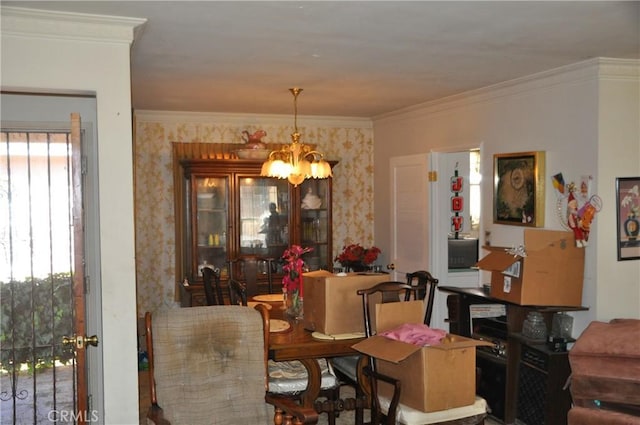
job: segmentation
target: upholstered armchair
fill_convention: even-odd
[[[208,306],[202,307],[169,309],[145,316],[146,335],[149,357],[151,407],[146,418],[157,424],[232,424],[236,425],[317,423],[318,416],[313,409],[303,408],[290,399],[266,393],[265,341],[261,314],[256,310],[239,306]]]

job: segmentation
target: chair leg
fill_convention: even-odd
[[[329,397],[333,403],[334,407],[335,407],[337,402],[340,398],[340,387],[338,386],[335,388],[329,391]],[[332,409],[328,414],[328,425],[335,425],[336,423],[336,417],[337,417],[339,413],[334,409]]]
[[[355,424],[358,425],[363,425],[364,423],[364,408],[359,405],[357,405],[355,411]],[[359,400],[363,398],[364,394],[359,385],[356,385],[356,393],[355,391],[356,400]]]
[[[275,409],[274,418],[274,425],[282,425],[283,423],[283,411],[280,409],[276,407]]]
[[[369,365],[370,361],[368,356],[360,356],[356,368],[356,373],[357,381],[355,387],[355,394],[357,402],[355,413],[355,419],[356,425],[364,425],[364,413],[365,407],[363,407],[363,403],[366,399],[366,404],[370,409],[371,403],[371,390],[369,378],[364,373],[364,368]]]
[[[289,414],[284,412],[279,408],[276,407],[274,415],[274,425],[303,425],[303,422]]]

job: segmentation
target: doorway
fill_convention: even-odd
[[[432,254],[430,261],[432,273],[440,279],[440,286],[477,287],[480,283],[480,272],[472,267],[457,268],[450,267],[449,252],[449,238],[455,238],[458,229],[458,238],[476,239],[476,257],[482,244],[480,192],[481,175],[480,148],[473,147],[449,152],[432,152],[431,157],[431,168],[437,170],[438,178],[431,191],[431,210],[430,241]],[[446,300],[447,294],[438,290],[434,304],[434,309],[431,323],[434,328],[448,329],[447,319],[448,311]],[[458,212],[454,211],[452,201],[455,196],[461,197],[462,209]],[[461,176],[461,187],[459,191],[454,190],[452,183],[454,176]],[[462,220],[458,222],[460,227],[456,229],[453,223],[456,215]]]
[[[0,329],[2,344],[0,351],[1,377],[2,423],[44,423],[56,418],[56,412],[72,412],[76,410],[75,384],[76,366],[73,349],[62,344],[63,337],[73,335],[76,312],[74,298],[74,279],[75,269],[73,212],[72,165],[72,139],[70,131],[13,131],[5,129],[0,134],[0,220],[0,284],[2,303]]]
[[[8,256],[10,266],[0,265],[1,274],[10,274],[9,278],[1,277],[8,291],[13,284],[14,294],[2,293],[3,327],[12,318],[21,323],[20,314],[27,314],[19,303],[11,302],[11,297],[26,300],[29,309],[36,311],[28,336],[35,340],[27,345],[31,353],[27,363],[20,363],[15,353],[9,354],[10,347],[3,341],[1,347],[13,359],[11,367],[7,361],[2,360],[2,423],[50,423],[52,418],[48,417],[52,410],[63,410],[72,414],[79,403],[71,401],[73,392],[77,390],[73,363],[68,360],[70,350],[62,346],[61,335],[72,336],[73,332],[67,333],[69,313],[72,308],[68,302],[72,246],[84,245],[86,312],[80,315],[85,324],[87,335],[99,334],[101,329],[99,244],[98,237],[97,148],[95,141],[96,102],[94,97],[58,96],[2,93],[2,125],[4,134],[20,132],[23,140],[29,132],[31,162],[23,158],[23,176],[25,166],[31,173],[31,182],[27,173],[27,187],[31,187],[31,204],[21,204],[18,212],[12,212],[12,229],[21,221],[35,222],[30,231],[22,231],[20,243],[27,244],[27,255],[18,249],[19,242],[14,238],[12,255],[10,244],[2,243],[3,262]],[[68,141],[70,111],[81,111],[84,120],[82,124],[84,168],[88,171],[84,176],[84,186],[89,188],[84,197],[84,240],[73,241],[68,223],[74,219],[69,215],[69,174],[72,168],[68,161],[70,152],[61,146]],[[88,394],[82,400],[87,409],[83,417],[98,423],[102,421],[103,401],[102,346],[87,351],[90,375]],[[8,153],[16,153],[4,143],[2,147],[2,180],[8,181]],[[19,413],[16,404],[30,404],[29,413]],[[14,156],[12,172],[14,179],[21,173]],[[34,339],[34,326],[38,330],[44,327],[47,338],[40,336]],[[16,146],[27,146],[13,135],[5,137],[16,141]],[[16,374],[8,374],[7,367],[15,368]],[[36,179],[37,172],[46,177]],[[41,150],[48,142],[49,150]],[[21,346],[13,340],[11,346]],[[4,315],[6,305],[10,314]],[[60,267],[65,259],[67,267]],[[24,286],[17,282],[28,282]]]

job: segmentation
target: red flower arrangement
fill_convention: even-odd
[[[285,250],[282,256],[285,264],[283,266],[284,276],[282,281],[284,291],[292,291],[301,290],[302,277],[304,262],[301,258],[303,254],[313,251],[313,248],[309,247],[304,248],[297,245],[292,245],[289,249]]]
[[[351,244],[343,247],[343,250],[334,260],[345,266],[349,264],[360,263],[367,265],[371,264],[376,261],[381,251],[378,247],[374,246],[367,248],[362,247],[360,244]]]
[[[285,250],[282,256],[285,264],[283,266],[284,276],[282,281],[283,285],[283,292],[285,304],[285,312],[292,317],[298,318],[302,316],[302,306],[303,292],[302,277],[304,266],[304,262],[301,257],[304,254],[313,250],[311,247],[303,248],[297,245],[292,245],[289,249]]]

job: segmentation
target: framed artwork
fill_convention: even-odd
[[[530,152],[501,154],[494,154],[494,200],[493,211],[494,223],[501,224],[535,227],[544,227],[544,186],[545,164],[545,151]]]
[[[640,177],[624,177],[616,179],[617,232],[617,253],[619,261],[626,260],[640,259]]]

